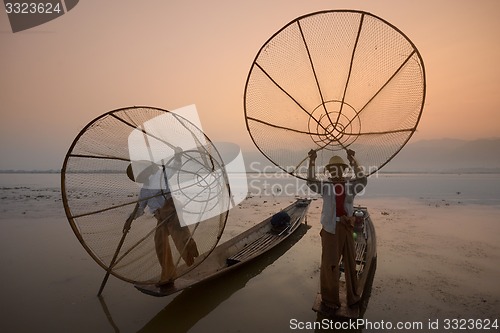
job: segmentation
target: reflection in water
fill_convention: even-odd
[[[296,232],[268,252],[236,270],[232,270],[226,274],[208,281],[205,281],[184,290],[177,296],[161,311],[148,322],[143,328],[138,331],[143,333],[150,332],[188,332],[196,323],[207,315],[216,308],[220,304],[234,293],[242,288],[254,277],[258,275],[268,266],[272,264],[287,251],[305,235],[310,226],[302,224]],[[117,333],[118,330],[105,305],[101,302],[109,322]]]
[[[375,257],[371,265],[369,273],[367,277],[365,288],[362,297],[360,301],[360,318],[363,318],[368,306],[369,301],[371,294],[373,282],[376,270],[377,262],[377,257]],[[358,328],[357,325],[349,325],[355,323],[357,319],[346,319],[342,320],[337,318],[333,321],[344,323],[343,327],[351,327],[351,328],[339,330],[335,330],[336,332],[355,333],[360,333],[363,331],[362,328]],[[316,323],[323,323],[324,320],[327,321],[327,325],[317,325],[320,327],[315,329],[314,333],[327,332],[331,332],[332,328],[328,324],[331,318],[325,316],[317,312]]]
[[[183,291],[148,323],[138,332],[158,332],[159,330],[171,332],[186,332],[221,303],[247,284],[249,280],[261,273],[267,267],[280,257],[305,235],[305,234],[310,227],[302,224],[295,233],[267,253],[247,265],[243,265],[240,269],[234,270],[223,276],[209,281],[205,281]]]
[[[119,328],[118,327],[114,321],[108,308],[102,295],[99,295],[98,298],[104,312],[108,321],[113,328],[114,332],[119,332]]]
[[[208,315],[232,295],[244,287],[250,280],[258,275],[279,258],[304,236],[310,227],[302,224],[295,233],[264,255],[241,267],[226,274],[198,284],[182,291],[144,326],[138,332],[144,333],[155,332],[188,332],[202,319]],[[362,318],[367,307],[371,292],[371,288],[377,263],[372,265],[373,273],[368,278],[364,296],[361,302],[362,306],[360,314]],[[315,319],[318,325],[314,332],[331,332],[331,326],[319,325],[323,320],[336,322],[340,319],[333,319],[317,314]],[[103,309],[109,321],[115,332],[119,331],[111,316],[103,303]],[[335,332],[353,332],[360,333],[364,331],[360,329],[335,330]]]

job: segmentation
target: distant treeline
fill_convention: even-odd
[[[39,174],[57,174],[61,172],[60,170],[54,170],[50,169],[52,170],[0,170],[0,174],[34,174],[32,173]]]

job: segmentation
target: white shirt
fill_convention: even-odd
[[[337,220],[336,211],[336,202],[335,197],[334,184],[330,182],[316,181],[308,181],[308,185],[313,191],[322,195],[323,199],[323,204],[320,222],[322,225],[324,230],[330,233],[335,234]],[[353,207],[354,197],[363,190],[367,183],[367,177],[360,177],[346,182],[344,187],[346,192],[344,204],[344,208],[348,216],[352,216],[354,208]]]
[[[171,178],[174,173],[179,171],[181,161],[176,159],[174,161],[173,170],[168,168],[164,170],[159,168],[158,171],[151,175],[143,185],[139,193],[138,203],[139,203],[138,209],[135,218],[136,218],[144,214],[145,207],[148,207],[151,214],[153,214],[166,203],[164,202],[171,197],[171,191],[168,183],[168,179]]]

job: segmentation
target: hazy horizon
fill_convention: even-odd
[[[468,140],[450,138],[410,141],[400,152],[378,172],[385,173],[500,173],[500,135],[499,137]],[[260,173],[266,171],[274,173],[279,170],[256,148],[241,150],[246,169],[240,172],[253,173]],[[60,172],[62,166],[44,169],[0,169],[0,173],[10,173],[51,172],[55,173]]]
[[[470,140],[500,136],[500,66],[496,63],[500,56],[500,44],[495,42],[500,36],[500,22],[496,16],[500,9],[500,2],[494,0],[470,1],[437,1],[402,2],[394,0],[372,2],[332,1],[320,0],[312,2],[295,0],[240,2],[223,0],[215,2],[176,2],[152,1],[146,6],[139,6],[134,2],[120,2],[119,6],[97,2],[81,2],[68,13],[43,25],[15,34],[11,32],[6,13],[0,14],[0,73],[0,96],[2,121],[0,127],[0,170],[37,170],[60,169],[69,146],[82,128],[99,115],[118,108],[135,105],[148,105],[171,110],[191,104],[197,105],[204,131],[213,142],[224,141],[236,143],[245,151],[255,150],[245,125],[243,103],[244,88],[250,66],[261,46],[278,30],[296,17],[321,10],[352,9],[367,11],[393,24],[412,40],[421,54],[425,65],[427,84],[425,107],[417,131],[409,142],[449,137]]]

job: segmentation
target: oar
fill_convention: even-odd
[[[137,203],[132,213],[126,221],[123,228],[123,233],[119,243],[112,259],[109,265],[98,292],[97,296],[100,296],[106,284],[113,267],[116,260],[123,244],[126,236],[127,235],[129,230],[130,230],[131,224],[136,214],[139,207],[139,203]]]

